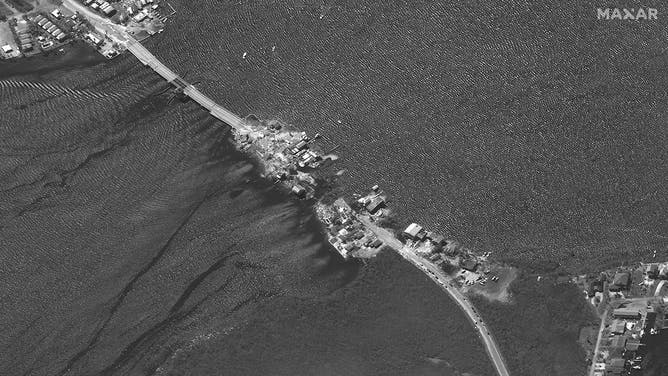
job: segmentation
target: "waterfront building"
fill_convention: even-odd
[[[625,330],[625,325],[624,321],[620,320],[614,320],[611,326],[611,333],[616,334],[623,334]]]
[[[375,197],[375,198],[371,200],[366,204],[366,208],[371,214],[375,214],[377,211],[385,206],[385,202],[383,198],[381,197]]]
[[[630,319],[639,319],[640,317],[640,313],[638,309],[622,308],[618,308],[613,311],[613,316],[617,318]]]
[[[423,227],[415,223],[411,223],[404,231],[403,233],[411,239],[418,239],[419,235],[422,231],[423,234]]]

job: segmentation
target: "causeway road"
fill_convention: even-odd
[[[421,270],[450,295],[450,296],[459,306],[462,309],[476,329],[486,348],[486,350],[499,376],[510,376],[509,372],[499,349],[498,345],[492,336],[489,329],[468,299],[460,292],[454,284],[452,278],[443,272],[441,268],[427,260],[416,254],[412,248],[406,246],[402,243],[389,231],[376,225],[366,217],[360,215],[359,219],[387,245],[394,249],[403,257]]]
[[[109,20],[92,11],[75,0],[63,0],[63,6],[74,12],[78,12],[86,17],[95,28],[99,32],[120,45],[124,46],[143,64],[151,68],[168,82],[174,84],[183,89],[183,93],[209,111],[212,116],[226,123],[236,130],[242,132],[246,133],[250,132],[250,128],[248,128],[242,118],[218,104],[200,91],[194,86],[188,83],[165,65],[139,42],[126,31],[124,27],[113,23]]]

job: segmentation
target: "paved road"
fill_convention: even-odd
[[[83,14],[99,32],[105,35],[119,44],[123,45],[143,64],[148,66],[170,83],[177,79],[184,84],[183,93],[208,110],[210,114],[239,131],[246,132],[251,131],[246,126],[242,118],[218,104],[201,92],[194,86],[186,82],[165,65],[139,42],[126,32],[122,26],[114,24],[107,19],[95,13],[75,0],[64,0],[63,5],[73,11]]]
[[[396,238],[391,232],[376,225],[363,216],[359,219],[382,240],[386,244],[397,251],[399,254],[421,270],[450,295],[453,300],[458,304],[478,331],[479,337],[483,340],[488,354],[493,363],[497,373],[501,376],[510,376],[507,367],[497,344],[491,334],[488,327],[483,321],[470,302],[456,287],[452,279],[443,272],[441,268],[416,254],[413,249],[407,247]]]
[[[606,309],[603,314],[602,316],[596,343],[592,359],[592,363],[590,367],[590,371],[588,375],[593,376],[595,371],[594,364],[595,364],[598,357],[598,354],[606,321],[608,313],[608,309]]]

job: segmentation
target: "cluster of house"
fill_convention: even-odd
[[[33,43],[33,39],[27,26],[25,21],[21,22],[18,22],[16,29],[16,33],[19,40],[19,44],[20,50],[24,52],[33,50],[34,46]]]
[[[433,233],[434,232],[427,231],[420,225],[415,223],[411,223],[403,232],[404,236],[409,239],[416,242],[430,241],[434,245],[438,245],[440,246],[445,244],[445,238],[441,235]]]
[[[33,19],[33,23],[34,22],[57,40],[62,42],[68,35],[64,32],[49,19],[42,15],[38,15]]]
[[[108,2],[104,0],[83,0],[83,4],[90,7],[90,8],[103,14],[108,17],[112,16],[116,13],[116,9]]]
[[[602,273],[596,278],[588,280],[584,283],[584,287],[587,294],[590,298],[602,294],[607,290],[612,292],[616,292],[632,290],[637,287],[631,284],[635,277],[637,284],[651,287],[656,284],[659,291],[666,283],[655,283],[658,281],[668,280],[668,263],[661,264],[657,263],[653,263],[637,270],[623,270],[615,272],[611,279],[606,273]],[[643,271],[645,275],[645,281],[642,277]],[[637,276],[632,278],[632,274]],[[634,294],[633,290],[629,292]],[[653,292],[649,291],[650,295]]]
[[[616,376],[629,375],[634,370],[640,370],[643,357],[642,346],[642,337],[648,333],[652,334],[656,333],[655,327],[657,318],[657,311],[661,309],[659,305],[650,303],[646,305],[616,308],[613,312],[612,319],[607,331],[607,337],[602,340],[602,348],[606,355],[606,358],[594,363],[594,376]]]
[[[142,21],[148,17],[150,12],[149,8],[154,10],[158,8],[158,4],[153,4],[155,0],[138,0],[134,3],[127,7],[127,14],[132,16],[133,21],[138,23]]]
[[[328,231],[328,240],[341,255],[345,259],[349,258],[354,252],[361,250],[370,250],[379,249],[383,243],[357,219],[351,207],[342,199],[337,199],[331,207],[320,206],[317,211],[320,219],[327,227]]]
[[[284,150],[284,154],[287,156],[291,156],[298,166],[303,168],[307,167],[317,168],[322,160],[321,156],[314,151],[309,148],[309,142],[311,142],[310,137],[304,136],[300,141]],[[319,134],[314,137],[318,138]]]

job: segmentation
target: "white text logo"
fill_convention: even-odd
[[[658,10],[655,8],[638,8],[637,10],[634,8],[626,9],[628,8],[597,8],[597,19],[602,20],[656,20],[658,16]]]

